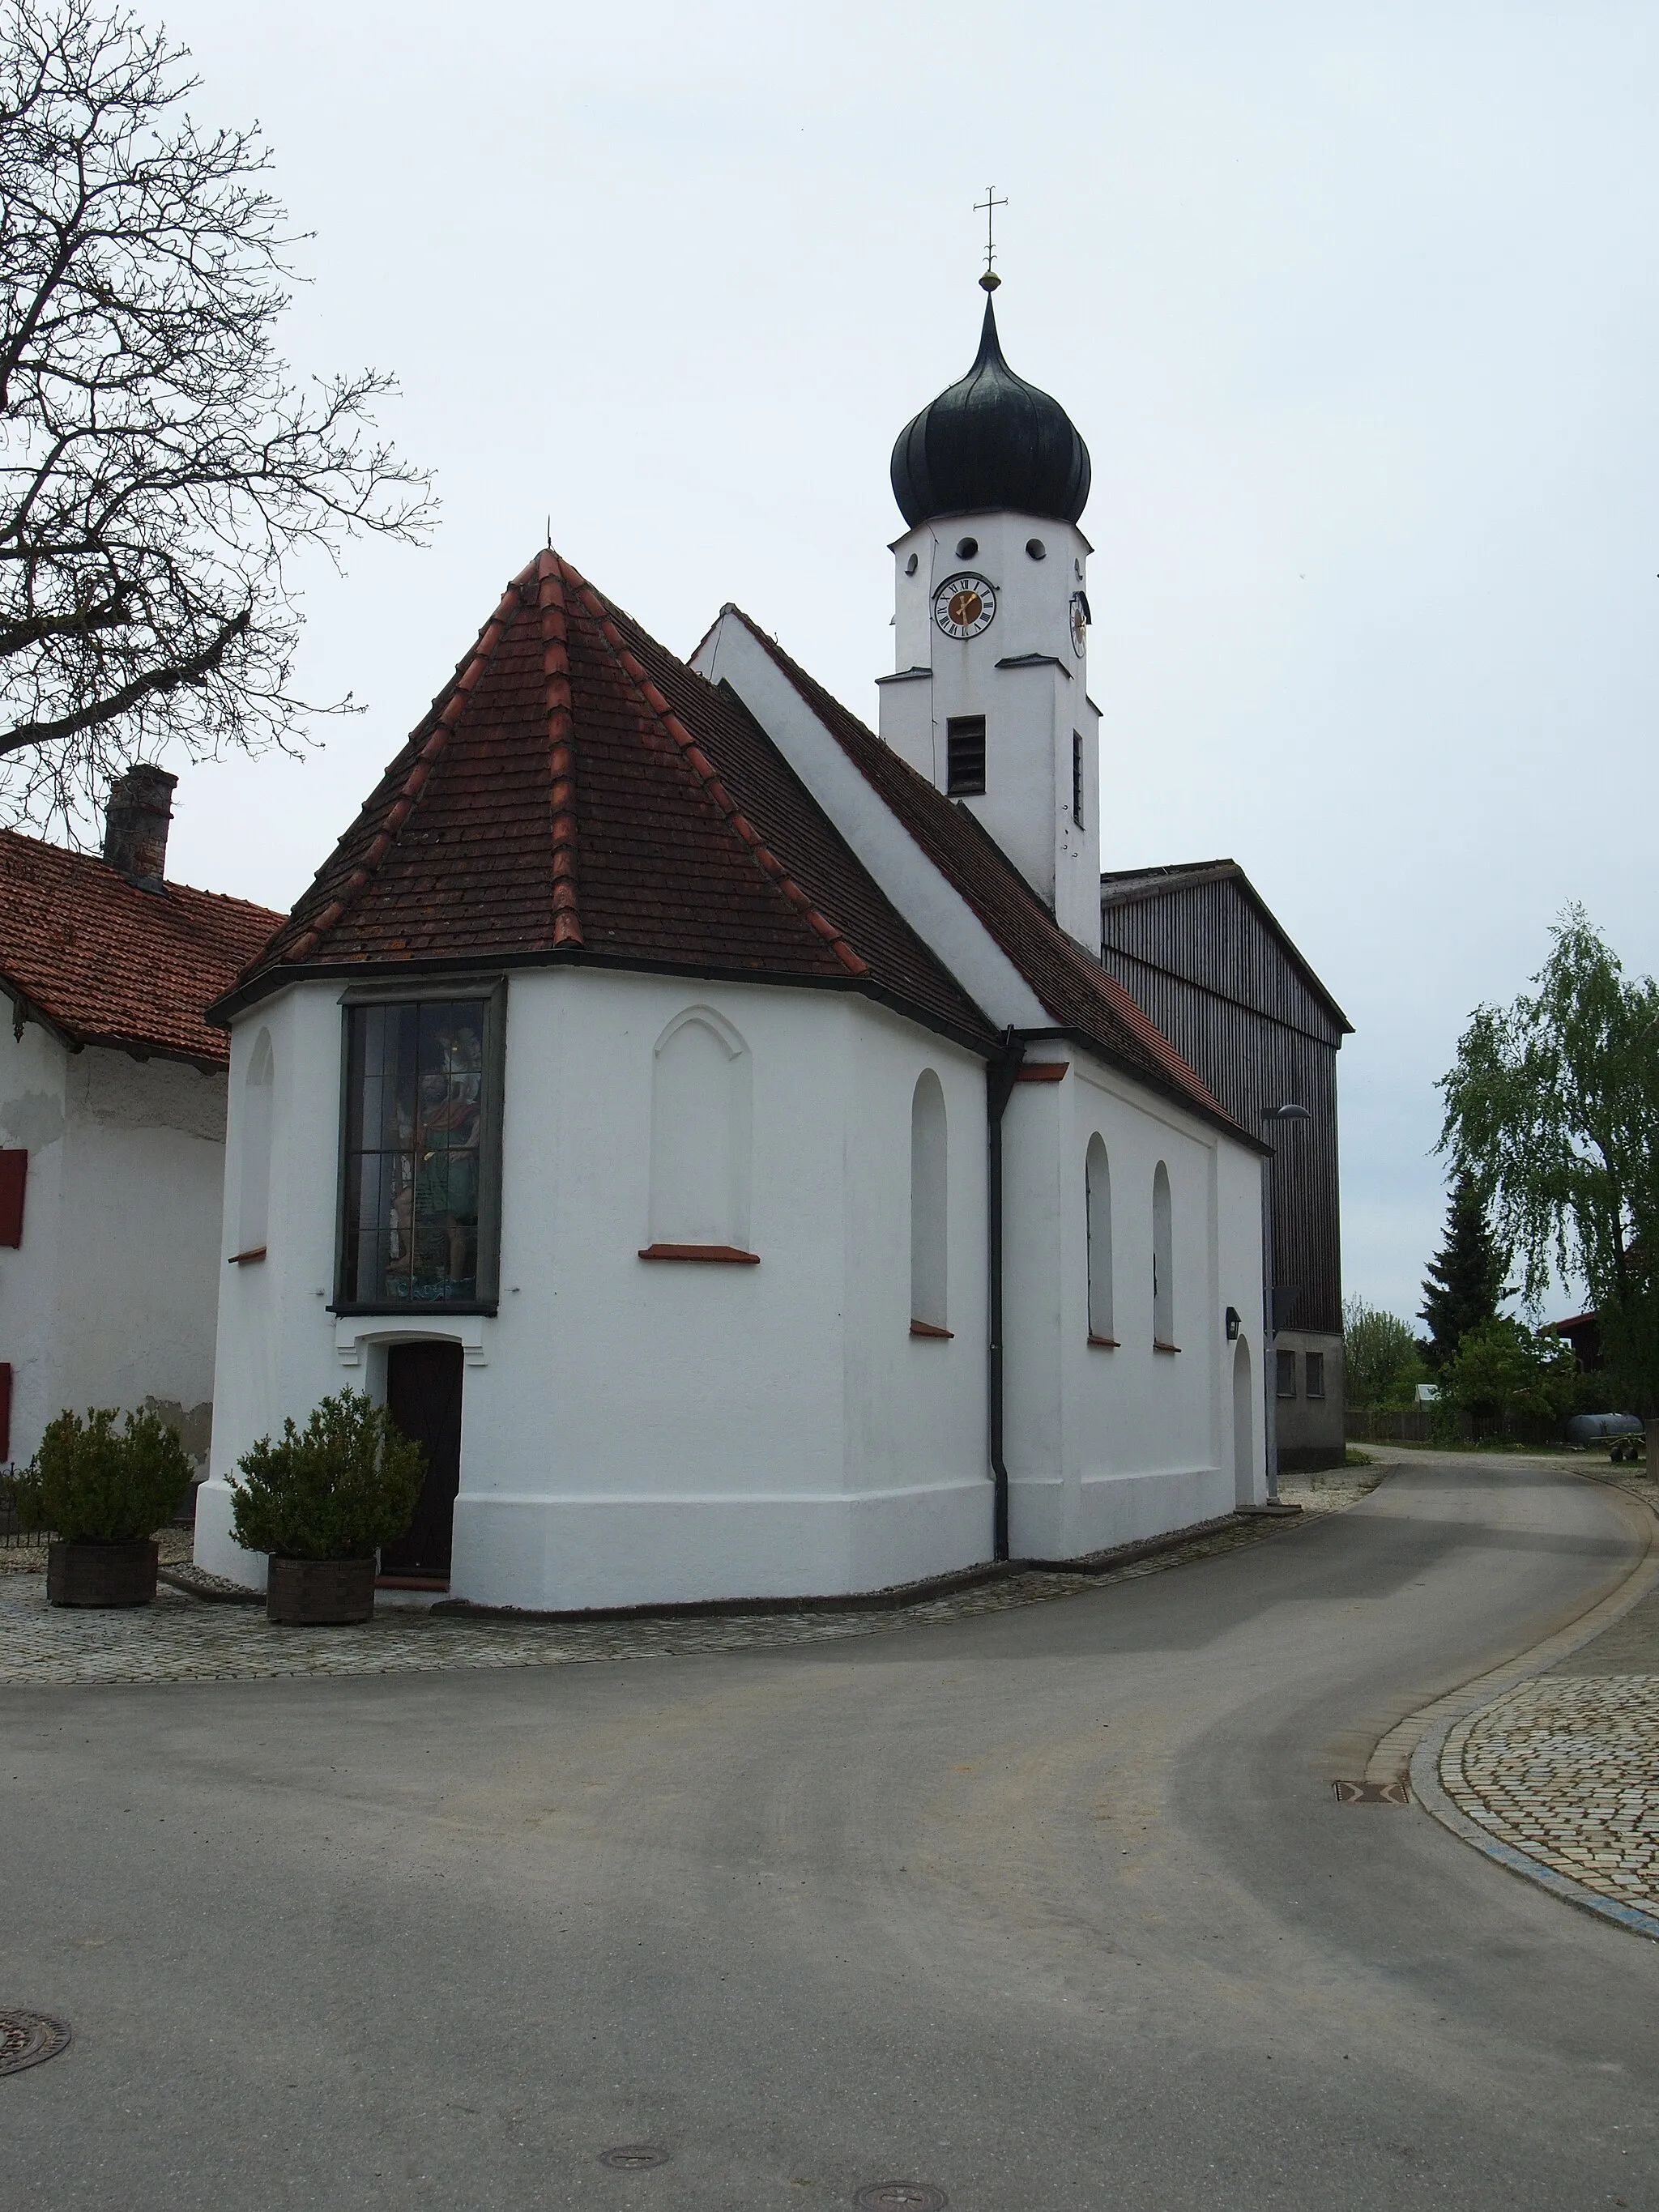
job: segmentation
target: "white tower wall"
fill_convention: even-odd
[[[1075,526],[1050,518],[1001,511],[933,519],[895,542],[896,672],[879,680],[881,737],[942,791],[949,791],[948,732],[951,719],[983,715],[986,726],[986,791],[961,798],[1073,939],[1093,952],[1099,947],[1098,711],[1087,696],[1087,635],[1077,651],[1072,623],[1074,599],[1085,592],[1088,542]],[[962,573],[983,577],[997,594],[994,617],[979,635],[959,641],[946,635],[935,618],[934,600],[940,587]],[[1074,747],[1081,770],[1080,823],[1074,815]]]

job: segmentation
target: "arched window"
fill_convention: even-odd
[[[1088,1306],[1088,1334],[1091,1342],[1103,1346],[1115,1344],[1113,1320],[1113,1265],[1110,1178],[1108,1156],[1103,1138],[1097,1133],[1090,1138],[1085,1161]]]
[[[911,1122],[911,1314],[912,1325],[924,1333],[945,1330],[947,1323],[947,1136],[945,1107],[939,1076],[929,1068],[919,1077],[913,1096]]]
[[[274,1057],[269,1030],[262,1028],[253,1045],[244,1080],[240,1139],[240,1156],[237,1250],[240,1255],[262,1251],[268,1241],[270,1167],[273,1129]]]
[[[1176,1320],[1174,1287],[1172,1213],[1170,1181],[1166,1165],[1160,1160],[1155,1170],[1152,1195],[1153,1253],[1153,1335],[1155,1346],[1176,1349]]]
[[[709,1007],[693,1007],[678,1015],[659,1038],[654,1050],[649,1205],[650,1238],[653,1247],[701,1247],[746,1251],[749,1239],[751,1096],[750,1054],[738,1031]]]

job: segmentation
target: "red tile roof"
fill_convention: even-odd
[[[0,831],[0,988],[76,1045],[106,1045],[222,1066],[228,1059],[227,1037],[205,1020],[205,1011],[267,940],[282,917],[249,902],[169,883],[161,893],[140,890],[100,859],[63,849],[14,831]]]
[[[863,990],[985,1051],[995,1042],[981,1012],[897,914],[741,703],[694,674],[550,550],[512,582],[472,648],[277,934],[215,1011],[219,1018],[300,971],[473,962],[570,960]]]
[[[947,799],[811,677],[741,609],[730,605],[724,611],[741,621],[935,865],[970,907],[1054,1018],[1057,1028],[1169,1094],[1172,1092],[1259,1150],[1259,1140],[1243,1131],[1118,981],[1069,937],[969,810]]]

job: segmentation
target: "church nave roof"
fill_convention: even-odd
[[[514,579],[469,653],[266,950],[213,1011],[219,1019],[300,973],[496,962],[512,964],[597,963],[862,990],[981,1050],[995,1043],[983,1015],[889,902],[763,732],[734,698],[712,689],[550,549]]]

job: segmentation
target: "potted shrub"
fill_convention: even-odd
[[[63,1606],[110,1607],[148,1603],[156,1595],[158,1553],[153,1533],[173,1518],[190,1492],[193,1470],[176,1433],[150,1411],[127,1413],[123,1431],[115,1431],[116,1408],[89,1409],[84,1419],[66,1409],[48,1425],[33,1462],[15,1478],[15,1500],[22,1526],[54,1532],[48,1547],[47,1593],[49,1603]]]
[[[287,1419],[281,1439],[262,1438],[239,1462],[240,1481],[233,1483],[233,1532],[239,1545],[270,1554],[266,1615],[272,1622],[304,1626],[364,1622],[373,1615],[376,1551],[406,1532],[426,1475],[424,1453],[398,1430],[387,1411],[349,1389],[316,1406],[302,1431]]]

